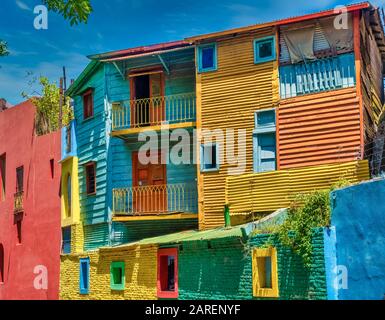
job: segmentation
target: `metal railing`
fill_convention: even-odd
[[[156,185],[134,187],[114,189],[113,192],[113,211],[114,215],[158,215],[170,213],[197,213],[197,189],[196,184],[182,183],[180,184]]]
[[[22,191],[18,192],[17,191],[14,195],[14,212],[15,214],[20,213],[24,211],[23,202],[24,192]]]
[[[196,118],[196,104],[195,93],[183,93],[185,94],[180,94],[147,98],[145,99],[129,100],[112,103],[112,130],[118,130],[130,128],[136,128],[160,125],[163,123],[174,123],[193,122]]]
[[[351,54],[345,54],[334,57],[318,59],[314,61],[309,61],[292,65],[282,66],[279,68],[280,78],[280,94],[282,99],[294,97],[302,95],[344,88],[353,87],[355,84],[355,73],[354,56]]]

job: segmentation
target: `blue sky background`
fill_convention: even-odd
[[[86,24],[71,27],[62,17],[54,13],[49,13],[48,30],[35,30],[33,26],[34,14],[33,7],[42,3],[38,0],[0,0],[0,39],[7,40],[11,55],[0,59],[0,97],[6,98],[12,105],[22,101],[21,91],[32,93],[35,88],[29,85],[30,73],[36,76],[45,75],[56,82],[61,75],[62,66],[66,66],[69,79],[76,78],[88,63],[86,55],[137,46],[182,39],[189,36],[228,29],[333,8],[337,5],[360,2],[358,1],[310,0],[222,0],[218,1],[202,0],[187,1],[179,0],[91,0],[94,10]],[[374,0],[372,4],[383,5],[385,0]]]

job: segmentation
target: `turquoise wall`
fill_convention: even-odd
[[[79,163],[79,185],[81,218],[85,225],[106,222],[110,219],[108,209],[106,206],[108,194],[107,171],[107,153],[109,141],[108,115],[105,103],[105,87],[104,66],[100,66],[90,77],[78,92],[82,92],[88,88],[94,88],[94,117],[84,120],[83,117],[83,103],[81,95],[75,96],[74,98],[77,140]],[[90,161],[95,161],[97,165],[96,170],[96,178],[97,188],[95,196],[86,196],[86,184],[84,172],[84,165]]]
[[[341,286],[343,282],[339,281],[340,286],[338,289],[338,299],[342,300],[361,299],[366,299],[383,300],[385,292],[385,260],[384,256],[385,240],[385,221],[384,217],[385,207],[385,180],[365,182],[355,186],[334,191],[331,195],[332,207],[332,224],[336,230],[336,243],[337,265],[346,267],[348,272],[347,285],[345,289]]]

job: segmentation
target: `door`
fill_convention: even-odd
[[[264,133],[256,135],[254,138],[255,150],[256,153],[255,158],[256,163],[254,168],[255,172],[263,172],[276,170],[276,137],[275,133]]]
[[[158,125],[164,120],[164,81],[163,72],[151,72],[148,74],[143,74],[131,77],[130,87],[131,93],[131,127],[136,127]]]
[[[139,152],[133,152],[133,182],[134,190],[132,195],[133,201],[133,212],[136,213],[147,214],[162,213],[167,212],[167,206],[166,165],[161,163],[161,152],[157,153],[158,164],[148,163],[150,164],[144,164],[139,161]]]
[[[150,91],[151,99],[150,114],[150,118],[151,124],[156,125],[160,125],[164,118],[164,103],[163,74],[161,73],[151,74],[149,81],[150,81]]]

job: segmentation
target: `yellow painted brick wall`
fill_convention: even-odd
[[[157,291],[156,287],[157,277],[157,246],[128,246],[130,247],[108,248],[100,249],[96,251],[79,254],[67,255],[62,255],[61,260],[60,295],[60,300],[117,300],[121,299],[134,300],[142,300],[157,299]],[[126,286],[124,291],[115,291],[110,289],[110,265],[112,261],[125,261],[125,267]],[[90,290],[88,295],[79,295],[79,259],[90,257]]]
[[[84,244],[84,238],[83,227],[82,223],[78,223],[71,226],[71,253],[79,253],[83,252]]]

